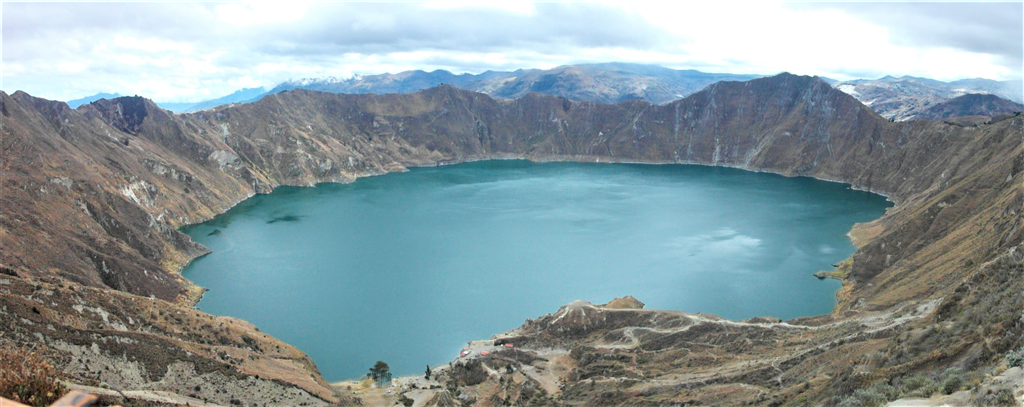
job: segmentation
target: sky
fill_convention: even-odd
[[[385,3],[267,2],[202,3],[186,2],[51,3],[2,1],[0,88],[9,93],[19,89],[47,99],[69,100],[101,92],[140,95],[164,102],[193,102],[219,97],[245,87],[272,86],[291,79],[441,69],[458,73],[555,67],[570,64],[608,62],[650,63],[672,68],[731,73],[770,74],[781,72],[824,76],[841,80],[909,75],[948,80],[979,77],[998,80],[1021,79],[1024,63],[1024,6],[1022,2],[984,3],[915,3],[724,1],[631,1],[588,2],[454,1]]]

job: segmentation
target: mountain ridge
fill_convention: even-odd
[[[1012,81],[997,81],[979,78],[958,80],[950,82],[944,82],[932,79],[909,76],[896,77],[886,76],[877,80],[859,79],[836,83],[835,87],[855,97],[885,117],[897,121],[912,120],[934,105],[971,93],[990,94],[1018,103],[1024,103],[1024,86],[1020,80]]]
[[[266,95],[299,88],[336,93],[363,94],[410,93],[442,84],[449,84],[501,98],[514,99],[531,92],[545,93],[581,101],[613,103],[629,99],[642,99],[655,104],[662,104],[685,97],[719,80],[747,80],[765,76],[743,74],[707,73],[691,69],[673,69],[655,65],[615,62],[604,63],[565,65],[549,69],[521,69],[513,71],[487,71],[477,74],[466,73],[458,74],[439,69],[433,71],[411,70],[392,74],[354,75],[348,78],[329,77],[292,79],[283,82],[268,90],[260,88],[246,88],[220,98],[193,103],[157,103],[163,107],[180,113],[206,109],[229,103],[252,103]],[[948,82],[906,75],[899,77],[888,75],[878,79],[857,79],[845,81],[823,78],[828,83],[854,96],[887,118],[900,121],[911,119],[930,106],[968,93],[993,94],[1018,103],[1024,103],[1024,84],[1020,81],[997,81],[980,78],[964,79]],[[72,101],[71,107],[90,102],[96,98]]]
[[[566,97],[576,100],[612,103],[628,99],[643,99],[659,104],[667,102],[692,93],[718,80],[729,79],[751,79],[761,76],[755,75],[709,73],[693,70],[677,70],[654,65],[622,63],[603,63],[560,66],[552,69],[522,69],[514,71],[488,71],[478,74],[454,74],[445,70],[436,70],[429,72],[419,70],[405,71],[396,74],[358,75],[348,79],[328,78],[322,80],[315,78],[287,81],[271,89],[267,94],[299,88],[336,93],[410,93],[442,84],[448,84],[502,98],[513,99],[532,91]],[[648,87],[654,87],[653,91],[647,92]]]
[[[1011,114],[1024,111],[1024,105],[1007,100],[991,94],[967,94],[931,106],[916,116],[920,119],[937,120],[968,116],[980,116],[990,119],[1001,114]]]
[[[100,99],[107,99],[114,98],[122,96],[117,93],[107,93],[101,92],[93,95],[88,96],[77,99],[70,100],[66,102],[68,106],[74,109],[81,105],[90,103]]]
[[[965,127],[930,121],[892,123],[819,78],[782,74],[744,82],[718,82],[684,99],[661,105],[632,99],[605,105],[534,93],[506,101],[445,84],[412,94],[358,95],[296,90],[271,94],[257,102],[174,116],[144,98],[120,98],[75,109],[21,93],[0,93],[5,124],[4,151],[10,151],[0,232],[22,243],[0,252],[5,276],[22,293],[33,293],[32,284],[43,284],[52,292],[62,284],[127,299],[154,297],[184,311],[202,292],[175,273],[180,267],[206,251],[176,230],[181,225],[205,220],[246,198],[281,186],[353,181],[356,177],[399,171],[411,166],[436,165],[492,158],[719,165],[844,182],[889,196],[898,205],[880,219],[854,229],[858,251],[839,268],[847,276],[834,314],[792,323],[809,324],[822,319],[842,324],[845,319],[937,301],[938,312],[908,323],[909,329],[924,329],[934,323],[977,328],[961,309],[976,297],[956,293],[969,281],[980,294],[997,282],[973,279],[987,269],[980,268],[1022,244],[1024,226],[1018,214],[1024,207],[1024,138],[1020,116],[989,125]],[[818,351],[786,340],[784,347],[758,342],[760,352],[793,352],[792,364],[778,367],[794,380],[758,382],[765,393],[790,402],[800,396],[821,400],[868,386],[844,371],[861,365],[842,361],[880,347],[906,352],[898,366],[871,366],[870,371],[889,378],[899,372],[928,370],[933,357],[900,341],[902,330],[860,331],[853,324],[843,328],[852,338]],[[120,336],[118,327],[156,318],[122,307],[116,319],[86,322],[84,313],[62,323],[45,303],[35,314],[24,296],[0,292],[0,299],[22,319],[5,328],[9,339],[32,342],[55,335],[44,327],[52,323],[80,336],[56,338],[50,345],[91,346],[87,335]],[[268,342],[244,352],[259,361],[293,367],[261,373],[278,385],[327,402],[347,401],[330,390],[308,360],[267,351]],[[158,318],[164,336],[190,352],[167,358],[168,362],[216,367],[225,387],[251,364],[234,365],[211,350],[211,338],[182,322]],[[146,369],[150,382],[127,380],[74,365],[62,365],[74,378],[129,389],[164,379],[167,363]],[[571,376],[561,400],[575,405],[600,404],[600,393],[586,391],[586,376]],[[955,335],[943,340],[946,366],[971,354],[973,337],[960,342]],[[972,371],[995,364],[1005,350],[1022,344],[1011,340],[978,357]],[[628,369],[669,369],[646,361],[642,347],[625,349],[638,357]],[[583,348],[579,360],[602,360],[617,351]],[[637,402],[642,389],[614,389],[614,396]],[[98,353],[115,359],[125,352],[104,341]],[[1001,324],[991,335],[1014,338],[1016,327]],[[715,372],[716,364],[708,360],[694,365],[700,375]],[[827,376],[813,376],[805,363],[829,367]],[[714,394],[714,387],[697,384],[687,387],[698,394]],[[789,328],[772,328],[757,334],[790,336]],[[240,352],[247,346],[237,336],[225,345]],[[593,346],[589,334],[572,340],[582,347]],[[671,396],[675,391],[670,385],[647,395]],[[240,325],[238,335],[266,337]],[[315,378],[312,382],[296,382],[294,372]],[[101,306],[101,296],[84,300],[89,307]],[[722,377],[721,386],[736,386],[735,378]],[[256,402],[258,395],[233,395]],[[231,401],[218,392],[212,400]]]
[[[227,104],[236,103],[243,103],[248,101],[265,93],[267,90],[261,86],[256,88],[244,88],[219,98],[203,101],[189,105],[187,108],[182,110],[181,113],[189,112],[208,109]]]

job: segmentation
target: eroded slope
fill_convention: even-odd
[[[532,94],[508,102],[445,85],[409,95],[338,95],[299,90],[270,95],[259,102],[184,115],[172,115],[141,98],[118,98],[72,109],[21,93],[2,97],[4,169],[0,240],[0,262],[13,287],[65,285],[102,293],[77,300],[82,307],[102,308],[106,298],[155,299],[187,307],[201,292],[175,272],[205,250],[175,229],[184,224],[205,220],[253,194],[269,192],[276,186],[337,182],[417,166],[493,158],[701,164],[720,165],[841,181],[890,196],[898,205],[878,221],[854,229],[859,251],[839,269],[847,279],[835,314],[817,318],[845,330],[822,335],[806,329],[760,328],[785,340],[754,344],[758,355],[789,355],[794,367],[813,362],[834,366],[833,372],[810,381],[802,396],[822,400],[832,393],[850,392],[863,382],[840,386],[859,358],[891,344],[911,321],[872,335],[852,320],[941,300],[947,310],[959,287],[982,272],[982,267],[1020,244],[1024,155],[1020,116],[989,125],[964,127],[925,121],[892,123],[819,79],[786,74],[745,82],[721,82],[687,98],[661,106],[635,101],[606,105]],[[129,324],[84,328],[61,312],[13,305],[39,298],[6,286],[0,288],[0,300],[12,313],[3,340],[21,344],[69,342],[51,333],[64,326],[99,337],[120,335],[117,327],[139,332]],[[863,367],[868,374],[894,375],[906,369],[924,369],[962,361],[975,349],[962,340],[949,343],[950,353],[938,358],[911,351],[897,370],[882,366]],[[198,366],[216,359],[201,351],[210,338],[174,334],[142,337],[178,349],[169,358]],[[314,366],[304,361],[294,364],[317,384],[281,376],[274,382],[331,401]],[[113,345],[116,341],[89,341],[83,332],[73,343],[114,359],[131,358],[134,351]],[[961,321],[987,343],[1017,328],[1004,324],[989,330],[976,318]],[[744,383],[718,365],[697,363],[688,374]],[[780,402],[796,397],[785,380],[759,384]],[[100,381],[94,371],[65,361],[62,365],[76,381]],[[645,341],[660,336],[634,329],[625,351],[646,349]],[[822,344],[859,332],[867,338],[861,345],[820,348]],[[992,365],[1010,341],[988,349],[973,367]],[[118,307],[132,321],[149,321],[144,307]],[[750,328],[718,323],[729,338],[744,338]],[[164,380],[168,364],[147,368],[148,383]],[[246,368],[221,361],[220,365],[235,384]],[[738,349],[727,357],[740,364],[761,360]],[[260,337],[254,327],[242,325],[229,338]],[[717,389],[703,382],[655,392],[679,395],[684,388]],[[167,332],[189,332],[192,320],[171,321]],[[687,341],[714,345],[716,332]],[[585,370],[569,376],[569,386],[584,382]],[[674,355],[683,349],[670,339],[664,351]],[[252,356],[256,358],[302,360],[304,356]],[[244,341],[234,340],[223,347],[245,350]],[[999,310],[1020,315],[1019,304]],[[124,389],[148,385],[122,381]],[[995,281],[981,280],[995,294]],[[597,401],[581,390],[579,400]]]

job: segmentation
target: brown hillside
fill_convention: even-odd
[[[638,378],[605,403],[583,387],[562,396],[570,403],[620,404],[649,393],[672,399],[684,389],[711,396],[722,389],[709,383],[753,383],[781,402],[807,396],[817,401],[867,385],[856,371],[877,378],[952,365],[971,357],[971,372],[998,363],[1002,351],[1021,344],[1019,326],[964,317],[969,303],[1007,300],[991,270],[1019,274],[1019,262],[1005,256],[1022,242],[1024,138],[1020,116],[975,128],[925,121],[893,124],[819,79],[786,74],[744,82],[720,82],[687,98],[661,106],[635,100],[609,105],[531,94],[508,102],[445,85],[408,95],[340,95],[298,90],[271,95],[258,102],[175,116],[140,98],[120,98],[71,108],[19,92],[0,95],[4,154],[0,222],[0,262],[4,267],[0,303],[18,318],[3,318],[3,341],[27,345],[43,342],[75,382],[107,384],[122,389],[161,388],[188,395],[190,389],[171,384],[169,365],[217,374],[215,401],[229,403],[240,380],[261,380],[274,389],[294,389],[320,401],[335,401],[309,359],[298,353],[278,355],[272,337],[256,345],[239,338],[266,338],[244,322],[218,338],[213,331],[193,332],[210,317],[188,308],[200,291],[177,274],[180,267],[206,250],[175,230],[182,225],[205,220],[256,193],[266,193],[278,186],[337,182],[417,166],[495,158],[720,165],[839,181],[889,196],[898,204],[881,219],[857,229],[859,249],[845,266],[846,281],[835,313],[813,321],[841,324],[827,334],[799,328],[713,322],[719,327],[681,342],[673,339],[649,346],[643,337],[622,350],[632,362],[622,367],[643,372]],[[643,371],[656,351],[682,352],[683,343],[717,343],[755,335],[779,336],[781,340],[717,348],[715,355],[743,365],[766,355],[789,355],[790,364],[770,366],[787,380],[760,380],[694,359],[686,371]],[[891,365],[862,365],[859,358],[875,351],[900,349],[904,335],[940,322],[960,328],[961,336],[942,339],[939,355],[909,348]],[[127,334],[139,345],[169,350],[158,362],[141,363],[138,378],[114,380],[76,360],[76,349],[89,348],[121,368],[144,350],[120,345]],[[561,338],[545,328],[529,331],[531,338],[588,346],[600,336],[632,325],[659,327],[661,322],[627,318],[622,326]],[[940,312],[891,325],[850,322],[881,313],[941,302]],[[115,299],[123,303],[163,301],[161,306],[190,316],[179,319],[158,318],[146,307],[110,305]],[[585,384],[587,348],[573,355],[580,369],[567,377],[569,387]],[[124,316],[97,322],[88,312],[64,310],[74,304]],[[1024,302],[993,306],[993,312],[1020,316]],[[280,366],[253,378],[247,360]],[[682,385],[684,376],[719,378]],[[219,354],[241,356],[243,364]],[[808,362],[827,367],[813,372]],[[686,324],[708,322],[690,318]]]

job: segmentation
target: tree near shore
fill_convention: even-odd
[[[430,367],[428,364],[426,367],[425,375],[425,379],[430,380],[432,372]]]
[[[377,361],[375,365],[369,369],[368,377],[376,383],[378,387],[382,387],[390,382],[392,378],[388,364],[382,361]]]

